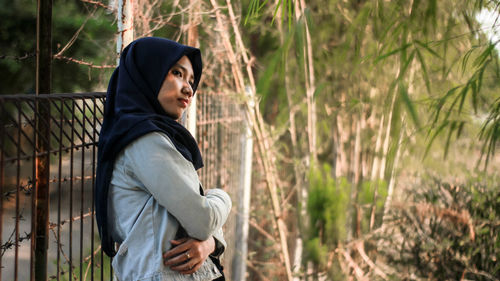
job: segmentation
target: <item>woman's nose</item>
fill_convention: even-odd
[[[182,90],[183,94],[188,95],[189,97],[193,96],[193,91],[191,85],[189,83],[185,83],[185,85],[184,85]]]

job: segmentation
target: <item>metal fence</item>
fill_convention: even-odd
[[[93,192],[96,164],[98,133],[102,124],[104,93],[86,93],[80,94],[24,95],[0,96],[0,193],[3,197],[0,201],[0,280],[34,280],[37,275],[46,274],[49,280],[112,280],[111,260],[102,254],[94,216]],[[207,188],[220,187],[234,195],[240,182],[241,138],[244,131],[244,121],[240,107],[226,95],[214,93],[198,93],[196,136],[206,164],[200,173],[202,183]],[[231,253],[235,215],[231,215],[226,225],[226,235],[229,245],[225,261],[226,269],[230,269]],[[43,182],[39,176],[45,165],[50,167],[48,178],[47,205],[43,200]],[[40,264],[46,264],[45,268],[40,268]]]

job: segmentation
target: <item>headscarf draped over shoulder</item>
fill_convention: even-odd
[[[157,98],[159,91],[166,76],[171,67],[183,56],[187,56],[192,64],[194,74],[193,93],[195,92],[199,83],[202,71],[202,61],[199,49],[183,45],[163,38],[149,37],[136,40],[129,44],[123,51],[120,58],[120,63],[112,75],[108,87],[104,112],[104,119],[99,136],[98,153],[98,164],[96,173],[95,196],[96,217],[103,250],[109,256],[115,256],[114,242],[108,230],[107,211],[108,191],[113,169],[114,162],[118,154],[130,143],[136,139],[150,132],[162,132],[168,135],[178,151],[198,169],[203,166],[202,158],[196,142],[188,130],[176,121],[167,116]]]

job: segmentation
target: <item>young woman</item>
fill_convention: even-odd
[[[203,166],[201,155],[196,142],[191,135],[178,121],[184,111],[188,107],[200,80],[202,69],[201,55],[198,49],[182,45],[166,39],[150,37],[136,40],[123,50],[118,67],[110,79],[106,100],[103,123],[100,134],[95,199],[97,221],[103,249],[107,255],[114,256],[112,266],[119,281],[138,280],[212,280],[223,277],[218,257],[224,251],[225,245],[221,229],[231,209],[231,202],[228,194],[219,189],[211,189],[203,193],[196,171]],[[115,244],[120,246],[115,252]]]

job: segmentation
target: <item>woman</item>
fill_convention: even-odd
[[[185,128],[177,122],[189,104],[200,80],[202,69],[201,55],[198,49],[182,45],[166,39],[150,37],[136,40],[123,50],[120,60],[120,64],[111,77],[107,93],[103,124],[100,132],[96,186],[96,216],[103,249],[107,255],[114,256],[113,267],[118,280],[212,280],[223,277],[217,257],[224,251],[225,245],[221,229],[226,220],[232,204],[227,193],[219,189],[209,189],[204,196],[196,171],[203,166],[201,155],[195,140]],[[115,242],[120,246],[115,253]]]

